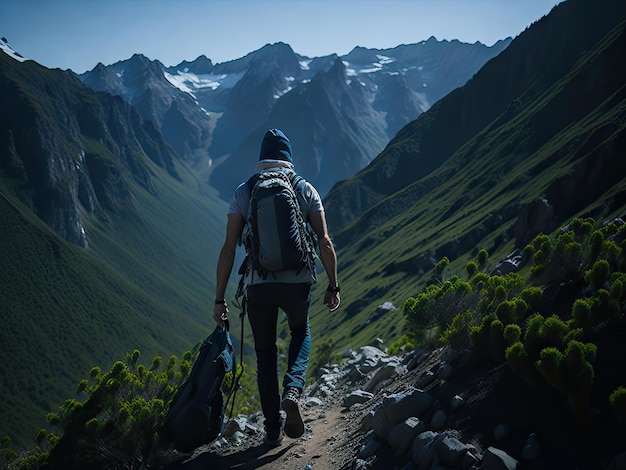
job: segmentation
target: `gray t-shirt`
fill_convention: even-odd
[[[252,285],[271,282],[292,283],[310,283],[312,284],[316,282],[316,273],[311,271],[308,266],[298,271],[294,270],[268,273],[265,279],[251,268],[247,269],[244,279],[245,285]],[[312,184],[307,181],[303,180],[295,186],[296,192],[303,214],[304,219],[308,220],[309,214],[324,210],[319,194]],[[250,193],[245,181],[237,187],[230,201],[228,214],[240,214],[247,222]],[[244,232],[248,228],[244,226]]]

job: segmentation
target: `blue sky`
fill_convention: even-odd
[[[467,42],[479,41],[489,46],[500,39],[516,36],[532,23],[548,13],[560,0],[252,0],[1,0],[0,5],[0,37],[5,37],[13,48],[23,55],[51,68],[71,69],[79,74],[90,70],[101,61],[106,65],[130,58],[135,53],[140,53],[167,66],[194,59],[203,54],[216,63],[236,59],[267,44],[281,41],[290,44],[296,53],[311,57],[335,53],[344,55],[357,45],[370,48],[390,48],[402,44],[416,43],[434,36],[438,39],[456,39]]]

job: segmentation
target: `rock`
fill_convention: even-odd
[[[391,429],[387,438],[387,442],[396,452],[398,456],[404,455],[412,446],[416,436],[426,430],[425,424],[418,417],[410,417],[403,422],[398,424]]]
[[[478,468],[478,463],[479,465],[480,460],[473,452],[468,450],[469,451],[465,453],[459,467],[463,470],[467,470],[474,469]]]
[[[517,272],[523,265],[525,261],[525,256],[522,250],[516,249],[504,259],[498,263],[492,271],[492,274],[497,275],[505,275],[512,272]]]
[[[371,345],[382,351],[385,351],[384,341],[380,338],[376,338]]]
[[[436,378],[436,374],[432,371],[428,371],[420,377],[415,385],[419,388],[424,388],[431,384]]]
[[[520,468],[519,462],[505,452],[499,449],[490,446],[484,453],[480,470],[515,470]]]
[[[435,452],[435,439],[437,438],[438,434],[432,431],[426,431],[421,433],[414,439],[412,451],[412,459],[415,465],[419,468],[429,468],[434,458]]]
[[[318,407],[323,405],[323,401],[320,399],[316,397],[309,397],[304,400],[303,405],[308,408]]]
[[[505,439],[509,436],[510,432],[510,428],[508,425],[504,424],[500,424],[495,428],[494,433],[494,438],[496,441],[500,441]]]
[[[454,411],[460,408],[462,405],[464,401],[462,397],[458,395],[456,395],[451,399],[450,408],[450,409]]]
[[[353,363],[358,364],[361,371],[366,374],[380,367],[380,363],[383,358],[389,358],[389,356],[381,350],[375,347],[371,346],[365,346],[360,349],[360,351],[355,358],[350,361]]]
[[[424,349],[417,351],[412,351],[407,354],[403,362],[407,367],[408,370],[412,370],[421,364],[428,355]]]
[[[357,455],[357,459],[366,459],[370,457],[376,453],[380,447],[382,443],[376,439],[372,433],[360,449]]]
[[[364,403],[370,400],[374,395],[368,391],[360,390],[355,390],[344,397],[343,406],[349,408],[355,404],[360,403]]]
[[[352,382],[359,382],[367,377],[367,375],[363,373],[357,365],[352,364],[349,368],[349,371],[346,378]]]
[[[382,404],[375,412],[372,425],[373,430],[379,438],[385,440],[390,430],[397,424],[412,416],[418,417],[432,405],[433,398],[427,393],[418,389],[416,389],[405,392],[392,395],[385,397]]]
[[[247,423],[247,418],[241,415],[237,417],[228,421],[224,427],[222,434],[225,437],[231,437],[237,432],[243,433],[246,429]]]
[[[456,467],[462,460],[469,448],[457,438],[445,436],[435,441],[435,447],[439,456],[444,464],[449,467]]]
[[[521,456],[525,461],[530,462],[534,461],[539,458],[542,451],[535,434],[531,434],[527,439],[522,450]]]
[[[534,237],[540,233],[550,233],[557,228],[557,224],[554,219],[554,207],[545,199],[537,199],[519,208],[520,209],[514,230],[516,242],[515,246],[526,246]]]
[[[371,468],[371,467],[366,461],[361,459],[357,459],[354,463],[353,469],[356,470],[367,470]]]
[[[437,378],[445,380],[447,379],[451,376],[453,369],[452,365],[448,363],[442,363],[440,367],[437,372]]]
[[[384,381],[406,372],[406,369],[398,363],[394,362],[390,362],[377,369],[372,378],[368,381],[364,387],[366,391],[370,392],[374,390],[378,384]]]
[[[431,419],[430,427],[434,430],[442,430],[445,425],[447,417],[446,416],[445,412],[440,409],[435,411]]]
[[[361,421],[360,428],[360,430],[364,432],[369,430],[373,428],[373,421],[375,413],[374,409],[369,411],[369,412],[364,415]]]

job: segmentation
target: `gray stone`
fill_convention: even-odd
[[[521,456],[525,461],[530,462],[537,460],[541,454],[542,450],[536,438],[532,435],[527,438],[527,439],[522,450]]]
[[[366,440],[365,444],[361,447],[357,455],[357,458],[362,459],[366,459],[370,457],[376,453],[380,447],[382,443],[374,438],[372,435],[370,438]]]
[[[516,470],[520,468],[519,462],[505,452],[499,449],[490,446],[484,453],[480,469],[483,470]]]
[[[436,449],[442,461],[446,466],[455,467],[461,462],[464,456],[468,452],[468,447],[458,439],[453,437],[444,437],[441,439],[436,440]]]
[[[464,401],[462,397],[458,395],[455,395],[451,400],[450,407],[452,411],[459,409],[462,405]]]
[[[374,395],[368,391],[360,390],[355,390],[350,393],[344,397],[343,404],[344,407],[349,408],[356,404],[364,403],[370,400]]]
[[[441,430],[445,426],[446,420],[447,419],[446,414],[443,410],[440,409],[435,411],[431,419],[430,427],[434,430]]]
[[[434,458],[435,452],[435,440],[439,434],[431,431],[426,431],[417,435],[413,442],[412,453],[412,459],[417,468],[430,468]]]
[[[379,383],[401,374],[405,372],[405,368],[397,363],[395,362],[390,362],[378,368],[370,380],[369,380],[364,387],[365,390],[369,392],[373,391]]]
[[[410,417],[418,417],[429,408],[433,400],[429,394],[419,389],[416,389],[405,392],[392,395],[385,397],[382,404],[376,411],[373,418],[372,428],[378,437],[383,440],[386,440],[389,431],[397,424]]]
[[[392,428],[387,437],[387,443],[394,449],[395,449],[398,456],[404,455],[411,447],[417,435],[425,431],[427,426],[417,417],[410,417],[403,422],[398,424]]]
[[[496,441],[500,441],[505,439],[509,436],[510,432],[510,428],[508,425],[504,424],[500,424],[495,428],[494,433],[494,438]]]

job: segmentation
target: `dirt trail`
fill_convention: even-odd
[[[232,445],[218,450],[210,446],[204,449],[198,449],[192,458],[184,464],[167,470],[194,470],[198,469],[224,470],[229,469],[250,470],[254,469],[277,470],[351,470],[357,454],[363,443],[365,433],[362,424],[365,415],[373,409],[385,393],[397,391],[415,383],[417,377],[442,358],[435,354],[432,359],[427,360],[416,369],[400,377],[396,377],[384,390],[379,390],[374,397],[362,406],[355,406],[348,410],[343,406],[344,397],[350,392],[359,388],[359,384],[340,381],[329,396],[319,397],[320,405],[308,399],[306,390],[301,403],[302,414],[305,425],[305,433],[300,439],[291,439],[285,436],[282,445],[276,448],[271,448],[263,445],[264,434],[261,432],[247,435],[240,445]],[[263,428],[258,422],[256,426]]]
[[[218,470],[235,469],[243,470],[262,469],[271,470],[332,469],[338,470],[350,467],[362,438],[357,417],[351,412],[342,411],[336,398],[324,405],[302,408],[302,413],[305,424],[305,433],[300,439],[291,439],[285,436],[281,446],[274,448],[263,445],[263,433],[248,436],[240,446],[227,448],[220,451],[199,449],[190,460],[168,470],[181,469],[189,470],[204,469]]]

